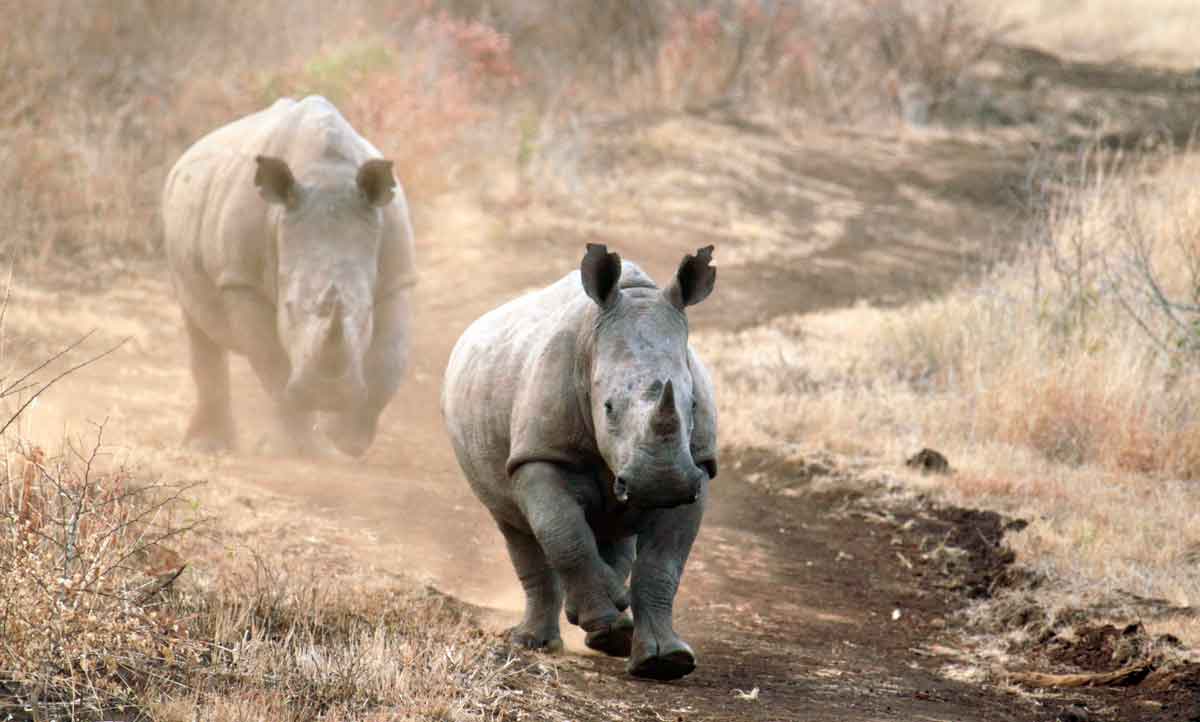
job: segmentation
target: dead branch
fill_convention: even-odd
[[[1145,660],[1112,672],[1092,673],[1060,674],[1033,672],[1006,672],[1007,679],[1014,683],[1037,688],[1069,688],[1115,686],[1132,686],[1139,683],[1154,670],[1156,665],[1151,660]]]

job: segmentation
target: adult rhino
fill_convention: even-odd
[[[692,649],[673,631],[673,600],[703,513],[708,485],[717,472],[717,417],[710,377],[689,345],[685,307],[701,302],[714,288],[716,269],[710,265],[712,246],[684,258],[672,283],[661,291],[645,273],[600,245],[589,245],[578,272],[485,314],[466,330],[451,354],[441,398],[443,414],[459,462],[473,490],[497,522],[526,595],[525,619],[510,632],[515,641],[531,648],[561,649],[558,617],[565,598],[568,620],[587,630],[586,645],[614,656],[629,656],[627,670],[636,676],[670,680],[690,673],[696,664]]]
[[[274,403],[276,422],[263,438],[270,449],[283,454],[313,451],[313,412],[323,412],[320,423],[330,441],[345,454],[362,455],[374,439],[379,414],[397,390],[408,358],[409,288],[415,283],[412,233],[406,202],[393,176],[392,165],[322,97],[283,100],[210,133],[188,149],[168,174],[162,200],[167,261],[190,343],[191,366],[199,400],[185,436],[190,444],[213,451],[234,446],[227,351],[245,355]]]

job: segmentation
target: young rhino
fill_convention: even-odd
[[[717,471],[716,408],[709,375],[689,346],[685,308],[706,299],[716,282],[710,246],[684,258],[670,286],[662,291],[637,267],[599,245],[589,244],[580,268],[554,284],[491,311],[469,327],[452,352],[442,392],[442,410],[459,463],[473,489],[497,522],[526,595],[525,620],[510,632],[515,641],[531,648],[560,649],[559,613],[565,598],[567,618],[587,631],[587,646],[614,656],[629,656],[627,670],[635,676],[674,680],[694,670],[694,653],[672,628],[672,606],[685,563],[700,524],[709,483]]]
[[[198,403],[186,436],[190,444],[209,450],[229,448],[234,442],[226,352],[245,355],[276,406],[276,423],[263,439],[274,452],[303,453],[314,449],[312,413],[323,412],[324,433],[340,451],[357,456],[374,440],[378,415],[396,392],[405,367],[408,347],[409,287],[415,282],[412,233],[406,203],[387,162],[326,99],[315,96],[298,101],[283,98],[268,108],[213,131],[187,150],[168,174],[163,194],[164,235],[168,266],[188,332]]]

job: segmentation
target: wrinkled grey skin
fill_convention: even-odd
[[[628,670],[635,675],[661,679],[681,677],[694,669],[694,653],[673,631],[672,607],[683,569],[702,517],[710,479],[716,475],[716,412],[713,389],[708,373],[688,345],[688,323],[683,309],[706,298],[715,283],[710,247],[685,258],[671,286],[661,291],[637,266],[590,244],[580,269],[552,285],[493,310],[470,326],[452,352],[442,392],[442,409],[456,455],[472,488],[496,519],[527,597],[524,621],[511,632],[515,641],[532,648],[561,648],[558,616],[565,600],[568,619],[588,631],[587,645],[615,656],[629,656]]]
[[[198,403],[187,432],[187,442],[205,450],[222,450],[234,446],[235,434],[230,406],[227,351],[246,356],[275,405],[275,422],[263,438],[268,450],[280,453],[310,453],[318,446],[313,436],[315,411],[328,438],[342,452],[360,456],[374,439],[379,414],[397,390],[408,360],[409,289],[414,282],[412,235],[406,202],[387,161],[325,99],[313,96],[300,101],[286,99],[210,133],[187,150],[169,173],[163,193],[164,236],[169,269],[188,332]]]

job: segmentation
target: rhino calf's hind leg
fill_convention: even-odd
[[[185,436],[185,443],[199,451],[214,452],[232,449],[235,444],[235,433],[230,401],[228,353],[216,344],[185,314],[184,319],[189,341],[191,371],[197,392],[197,404]]]
[[[563,589],[558,575],[550,565],[541,547],[533,536],[502,523],[499,527],[505,539],[510,558],[527,597],[523,622],[510,630],[509,634],[513,641],[527,648],[556,652],[563,649],[559,626],[559,614],[563,604]]]

